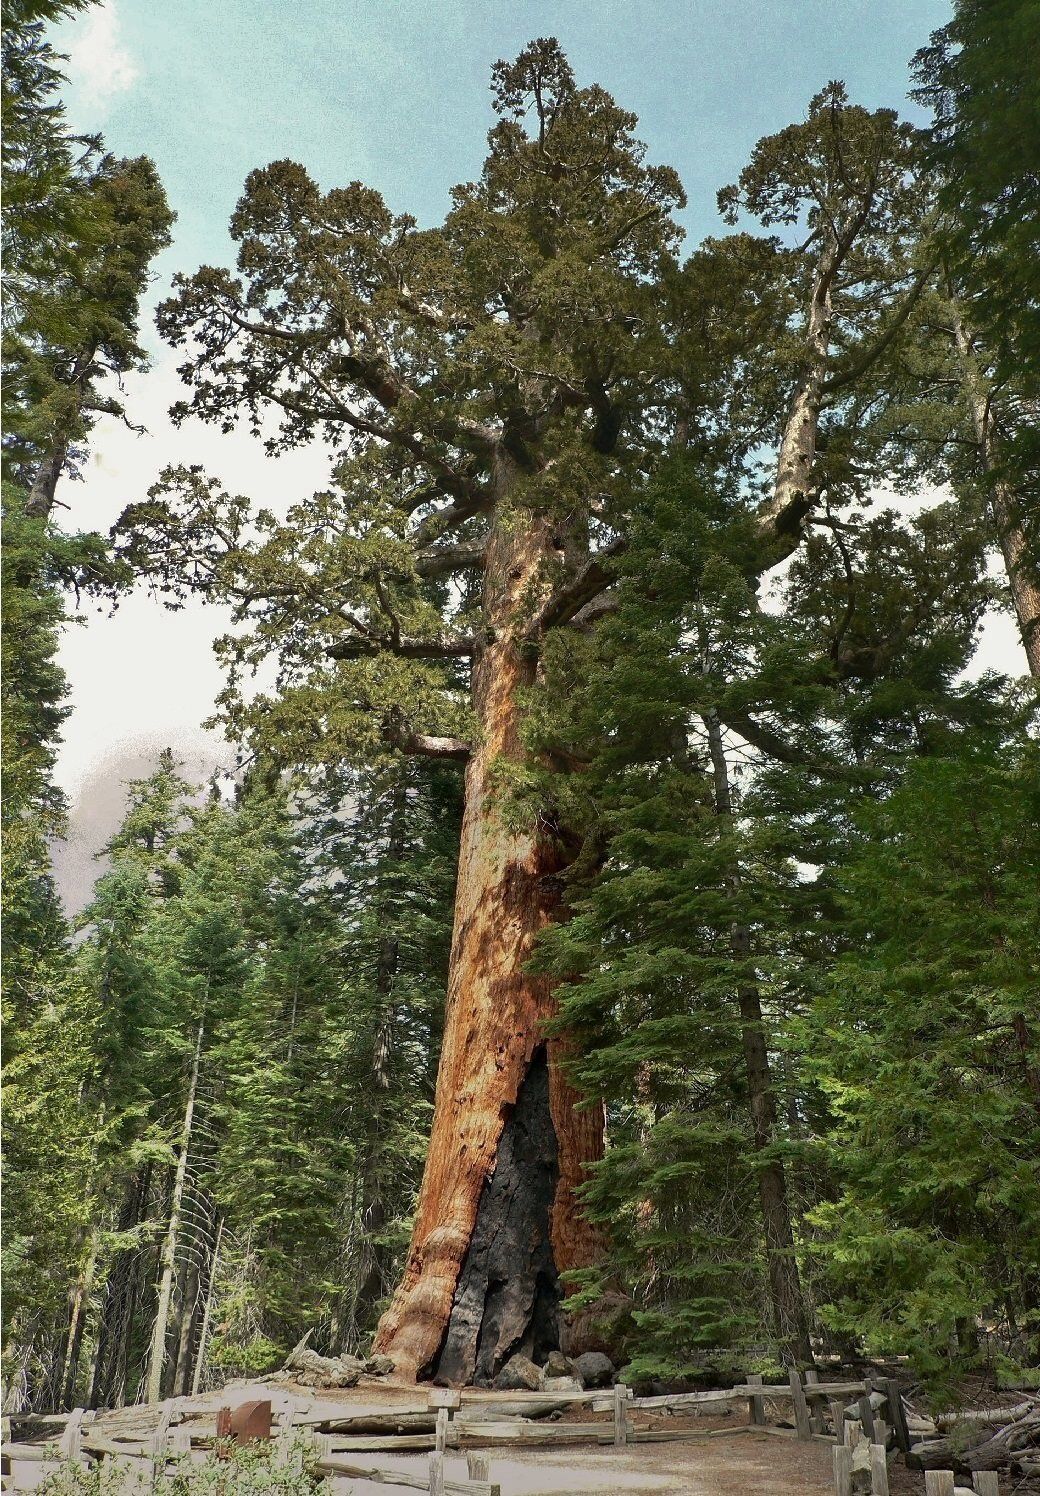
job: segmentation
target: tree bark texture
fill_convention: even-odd
[[[555,914],[563,855],[549,827],[512,824],[500,770],[525,758],[520,736],[521,694],[533,681],[535,665],[521,645],[526,600],[538,581],[540,564],[552,540],[549,522],[512,513],[495,519],[488,547],[483,612],[492,638],[473,663],[473,698],[480,734],[466,769],[466,788],[444,1032],[431,1137],[406,1269],[398,1290],[378,1329],[374,1347],[412,1375],[439,1375],[441,1361],[453,1381],[492,1377],[513,1350],[548,1337],[556,1274],[595,1261],[600,1240],[578,1211],[574,1190],[604,1146],[602,1108],[579,1109],[577,1096],[560,1071],[561,1043],[543,1036],[555,1006],[548,978],[524,970],[538,936]],[[491,1261],[486,1234],[495,1219],[522,1217],[539,1240],[510,1262]],[[544,1049],[545,1080],[531,1075],[533,1062]],[[546,1180],[551,1182],[551,1201],[543,1211]],[[557,1333],[566,1344],[568,1327],[557,1324]]]
[[[141,1246],[125,1247],[116,1254],[105,1287],[91,1382],[89,1404],[92,1409],[117,1403],[116,1391],[122,1366],[124,1375],[140,1277]],[[142,1224],[147,1218],[152,1166],[148,1164],[128,1181],[117,1229],[124,1234]]]
[[[803,369],[790,400],[781,436],[773,494],[760,515],[760,524],[768,535],[770,566],[782,560],[800,545],[803,522],[813,506],[815,495],[814,467],[824,384],[828,363],[832,315],[831,288],[839,253],[836,244],[826,250],[815,278],[807,320]]]
[[[963,375],[965,391],[982,468],[990,483],[988,502],[990,515],[1003,558],[1011,596],[1030,671],[1034,679],[1040,679],[1040,576],[1037,572],[1037,559],[1030,555],[1028,542],[1021,520],[1019,497],[1008,482],[1000,476],[1000,445],[997,416],[974,350],[972,338],[959,314],[954,311],[954,332]]]

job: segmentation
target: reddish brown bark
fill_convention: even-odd
[[[520,738],[521,692],[534,681],[534,665],[519,642],[550,534],[546,521],[524,521],[514,512],[495,522],[485,572],[485,617],[493,638],[474,662],[473,699],[481,734],[466,769],[466,789],[444,1033],[430,1143],[405,1273],[376,1334],[375,1349],[392,1357],[402,1372],[419,1375],[435,1371],[485,1184],[494,1171],[500,1138],[555,1005],[549,979],[524,970],[540,933],[554,915],[563,856],[551,830],[538,824],[513,825],[508,814],[509,788],[502,771],[524,759]],[[548,1043],[549,1105],[557,1147],[557,1181],[550,1216],[551,1248],[557,1272],[590,1263],[597,1253],[597,1237],[577,1210],[574,1194],[589,1162],[602,1155],[603,1125],[601,1108],[576,1109],[577,1096],[560,1071],[560,1044]]]

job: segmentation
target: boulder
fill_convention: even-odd
[[[384,1376],[391,1374],[395,1368],[395,1363],[392,1358],[384,1355],[376,1355],[369,1358],[365,1363],[365,1370],[369,1375]]]
[[[588,1351],[577,1357],[573,1363],[573,1371],[586,1388],[599,1388],[612,1386],[615,1368],[608,1355],[598,1351]]]
[[[569,1376],[548,1378],[543,1375],[540,1389],[548,1394],[566,1394],[579,1393],[584,1390],[583,1384],[575,1377]]]
[[[524,1390],[537,1391],[541,1386],[541,1370],[530,1358],[522,1354],[516,1354],[505,1363],[495,1378],[494,1383],[495,1390],[514,1391]]]
[[[543,1378],[559,1378],[573,1375],[573,1362],[559,1350],[553,1350],[549,1354],[543,1368]]]

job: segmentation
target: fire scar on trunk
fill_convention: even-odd
[[[548,977],[527,970],[538,937],[556,913],[563,858],[557,839],[539,820],[519,828],[511,822],[499,769],[526,759],[520,731],[522,692],[534,682],[534,663],[513,635],[529,587],[534,585],[553,534],[547,520],[497,527],[489,539],[484,608],[495,635],[473,662],[472,699],[481,734],[468,763],[445,1022],[430,1142],[406,1269],[393,1301],[381,1320],[374,1345],[407,1373],[460,1380],[488,1375],[511,1338],[521,1344],[537,1318],[539,1344],[567,1332],[561,1316],[549,1313],[558,1274],[596,1260],[600,1238],[577,1209],[574,1192],[602,1150],[602,1109],[582,1110],[560,1067],[561,1047],[544,1032],[556,1009]],[[521,1250],[496,1252],[478,1288],[490,1247],[481,1243],[523,1156],[536,1176],[526,1191],[522,1210],[533,1237]],[[527,1304],[531,1324],[519,1329]]]

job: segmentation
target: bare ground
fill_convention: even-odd
[[[609,1448],[492,1453],[491,1478],[501,1485],[502,1496],[582,1496],[586,1493],[620,1493],[626,1496],[659,1496],[659,1492],[677,1496],[810,1496],[833,1492],[830,1451],[822,1445],[800,1445],[764,1435],[736,1434],[732,1437],[657,1445],[641,1444],[622,1451]],[[378,1460],[388,1470],[425,1470],[428,1457],[385,1456]],[[332,1483],[337,1496],[362,1496],[374,1488],[345,1480]],[[446,1459],[446,1474],[465,1477],[465,1457],[449,1455]]]

